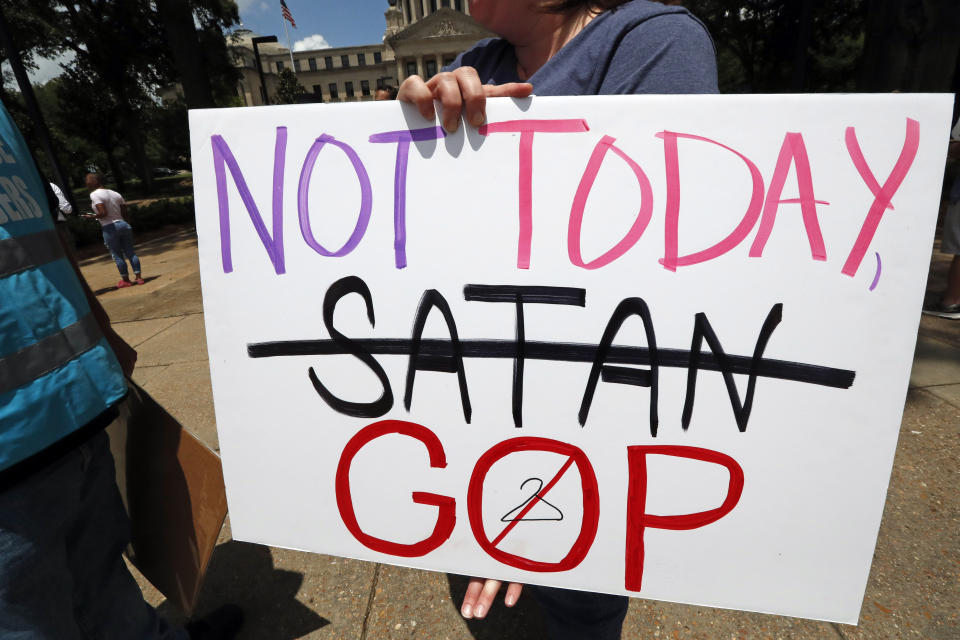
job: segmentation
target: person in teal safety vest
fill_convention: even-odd
[[[55,228],[45,182],[40,177],[27,146],[5,108],[0,103],[0,638],[76,640],[92,637],[118,640],[232,638],[241,623],[239,610],[230,605],[185,628],[171,628],[146,602],[120,555],[129,542],[129,524],[116,484],[114,464],[104,429],[117,415],[117,405],[127,393],[126,375],[132,373],[137,353],[111,329],[109,319],[84,281]]]

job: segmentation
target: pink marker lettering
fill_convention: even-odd
[[[905,139],[898,160],[881,188],[865,159],[859,144],[854,127],[847,127],[845,136],[848,152],[857,170],[874,197],[872,204],[852,249],[842,269],[842,273],[851,277],[855,275],[871,243],[886,209],[893,210],[892,199],[902,183],[910,169],[919,149],[919,122],[907,117]]]
[[[664,131],[655,135],[664,140],[667,191],[665,230],[665,256],[659,261],[667,270],[676,271],[677,266],[688,266],[716,258],[735,248],[749,233],[755,225],[761,214],[764,194],[764,183],[761,172],[750,159],[737,151],[716,141],[695,135]],[[714,144],[738,156],[748,167],[752,180],[752,198],[743,219],[729,236],[709,248],[686,256],[678,257],[680,189],[679,155],[677,142],[679,138],[694,140]]]
[[[653,210],[653,192],[649,180],[639,165],[621,150],[614,145],[615,139],[605,135],[597,144],[590,158],[574,198],[568,226],[568,254],[573,264],[586,269],[597,269],[606,265],[623,255],[640,239],[651,219]],[[581,250],[581,230],[586,203],[605,156],[610,150],[623,159],[634,172],[641,190],[641,205],[633,225],[624,237],[611,249],[596,259],[588,263],[584,262]]]
[[[519,202],[518,269],[529,269],[532,233],[532,179],[534,134],[538,132],[545,133],[568,133],[590,131],[587,122],[581,119],[553,120],[529,120],[521,120],[505,121],[483,125],[479,129],[481,136],[496,133],[520,133],[519,156]]]
[[[760,257],[773,228],[780,204],[800,204],[802,216],[812,255],[815,260],[823,261],[827,259],[822,233],[819,225],[816,204],[829,205],[830,202],[815,200],[809,159],[802,135],[798,133],[787,133],[783,142],[764,205],[758,233],[749,252],[750,257]],[[783,200],[780,199],[792,163],[795,168],[799,198]]]

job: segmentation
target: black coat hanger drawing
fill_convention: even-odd
[[[539,478],[533,477],[525,480],[520,486],[521,491],[531,481],[538,483],[537,489],[519,505],[509,511],[501,518],[501,522],[511,522],[519,519],[514,516],[519,512],[532,500],[536,497],[539,497],[539,502],[555,512],[556,516],[546,517],[528,517],[532,511],[519,520],[524,522],[541,521],[558,521],[563,520],[563,513],[554,505],[539,495],[543,487],[543,481]]]

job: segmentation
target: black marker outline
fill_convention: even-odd
[[[600,341],[583,396],[578,416],[581,427],[585,426],[598,382],[601,378],[604,382],[646,387],[650,389],[649,408],[649,425],[651,436],[656,437],[658,425],[658,352],[652,319],[647,305],[643,299],[638,297],[631,297],[621,301],[610,318]],[[632,316],[638,316],[643,323],[647,342],[650,363],[648,371],[605,364],[613,342],[625,321]]]
[[[724,350],[705,313],[696,313],[689,361],[686,392],[682,414],[681,423],[684,432],[688,429],[692,415],[695,397],[695,390],[702,353],[702,343],[705,338],[718,364],[726,386],[739,431],[745,432],[752,408],[756,382],[758,362],[762,362],[762,355],[774,330],[782,320],[783,303],[777,303],[771,308],[758,336],[748,374],[748,381],[745,402],[741,404],[740,397],[729,364],[729,359]]]
[[[383,388],[381,395],[376,401],[367,403],[347,401],[336,396],[321,383],[313,367],[308,367],[308,376],[315,390],[332,409],[349,416],[364,418],[375,418],[383,416],[390,411],[393,405],[393,395],[389,380],[385,371],[369,350],[365,349],[361,341],[350,339],[335,328],[333,322],[335,308],[340,299],[351,293],[357,293],[363,298],[371,327],[375,327],[375,318],[371,292],[365,282],[357,276],[347,276],[331,284],[325,295],[322,308],[324,325],[332,338],[327,341],[337,346],[337,353],[354,355],[368,366],[375,374],[381,383]]]
[[[525,336],[524,303],[552,304],[585,307],[586,290],[581,288],[544,286],[486,285],[469,284],[464,286],[464,297],[466,301],[492,302],[511,302],[515,304],[516,328],[512,398],[512,417],[516,428],[522,428],[522,413],[524,370],[526,355],[526,341]]]
[[[472,416],[463,358],[514,358],[512,414],[516,428],[522,427],[523,376],[525,359],[592,363],[577,419],[585,426],[598,381],[650,388],[650,432],[656,438],[658,423],[657,409],[659,366],[687,368],[687,386],[681,420],[682,429],[687,431],[692,415],[699,370],[711,370],[721,372],[739,431],[744,433],[750,416],[758,377],[768,377],[844,389],[851,387],[856,375],[854,371],[787,361],[763,359],[771,335],[782,320],[783,303],[774,304],[764,322],[751,357],[726,354],[705,313],[696,313],[690,351],[657,348],[652,317],[643,298],[634,297],[622,299],[609,319],[599,344],[552,342],[527,342],[525,335],[524,302],[585,306],[586,289],[548,286],[466,285],[463,290],[466,301],[512,302],[516,308],[516,340],[460,340],[449,304],[436,289],[425,290],[417,309],[411,339],[350,339],[333,327],[335,308],[343,297],[353,292],[363,297],[369,322],[375,327],[372,295],[366,283],[358,276],[347,276],[331,284],[323,298],[323,320],[331,339],[252,343],[246,345],[249,358],[287,356],[352,354],[374,371],[384,390],[375,402],[352,402],[336,397],[320,381],[313,367],[308,367],[308,377],[318,394],[332,409],[348,416],[366,418],[382,416],[393,407],[393,395],[387,375],[373,354],[409,356],[404,399],[405,410],[410,411],[415,373],[419,370],[457,373],[465,421],[469,424]],[[625,320],[634,315],[643,319],[647,348],[612,345]],[[441,311],[451,339],[422,339],[425,323],[433,307]],[[733,374],[748,375],[746,395],[742,403]],[[650,365],[648,371],[616,365]],[[708,356],[703,351],[704,339],[711,350]]]
[[[470,424],[472,412],[466,380],[462,353],[456,325],[449,305],[444,297],[435,289],[425,290],[417,309],[412,334],[410,354],[408,365],[404,398],[404,407],[409,412],[411,405],[415,374],[417,370],[451,373],[457,373],[465,422]],[[422,336],[430,311],[434,308],[438,309],[441,313],[450,336],[451,353],[442,357],[421,355]]]
[[[855,379],[856,371],[792,361],[764,358],[756,363],[755,374],[757,378],[770,378],[840,389],[850,389]],[[340,355],[353,353],[329,339],[309,339],[311,340],[267,341],[247,344],[247,353],[250,358],[329,355]],[[594,361],[598,345],[582,343],[527,341],[525,348],[525,358],[535,360],[590,363]],[[515,357],[515,345],[511,340],[479,339],[475,340],[460,340],[463,358],[506,359]],[[351,339],[350,343],[356,345],[369,354],[410,356],[411,342],[408,338],[378,338],[374,339]],[[633,365],[649,365],[651,360],[647,347],[621,346],[615,345],[610,348],[607,363]],[[689,350],[658,347],[659,367],[688,368],[690,361]],[[426,339],[421,342],[421,354],[440,359],[449,359],[450,345],[448,340]],[[726,368],[733,374],[751,374],[753,357],[726,354]],[[698,361],[699,370],[723,371],[715,356],[702,354]]]

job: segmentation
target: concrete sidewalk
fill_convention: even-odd
[[[960,502],[958,495],[960,467],[960,322],[923,316],[893,475],[859,627],[633,599],[623,638],[684,638],[883,639],[915,638],[944,640],[960,638]],[[245,608],[249,620],[241,638],[262,640],[394,638],[508,640],[544,637],[537,606],[527,596],[511,611],[499,603],[483,622],[464,621],[456,610],[467,583],[459,577],[231,541],[228,523],[213,557],[198,610],[201,614],[225,602],[235,602]],[[107,255],[82,261],[82,269],[121,334],[140,352],[134,379],[194,433],[216,450],[217,442],[203,321],[196,237],[191,229],[138,245],[147,284],[116,290],[117,268]],[[172,620],[183,617],[141,578],[147,598]],[[930,268],[933,288],[944,283],[947,257],[936,253]]]

